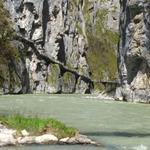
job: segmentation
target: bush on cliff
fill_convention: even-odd
[[[4,7],[3,0],[0,0],[0,86],[2,86],[4,81],[4,80],[8,80],[5,78],[11,78],[12,75],[11,74],[9,70],[10,64],[16,60],[17,60],[19,56],[19,52],[18,51],[13,44],[13,41],[12,43],[14,36],[14,29],[13,31],[11,20],[8,12]],[[8,75],[8,76],[6,75],[7,73]]]

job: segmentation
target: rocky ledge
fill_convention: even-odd
[[[87,144],[91,145],[100,146],[100,144],[90,139],[86,136],[85,135],[77,134],[73,137],[68,137],[60,139],[54,135],[50,133],[40,135],[36,136],[31,136],[30,133],[25,130],[25,129],[21,131],[21,135],[18,136],[16,130],[10,129],[5,126],[1,124],[0,125],[0,147],[5,146],[14,146],[21,145],[38,144],[70,144],[68,145],[77,144],[83,145]]]

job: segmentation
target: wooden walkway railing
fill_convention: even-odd
[[[119,84],[119,82],[115,80],[114,81],[102,80],[93,80],[93,83],[96,83],[103,84],[105,88],[106,92],[110,92],[115,90]]]

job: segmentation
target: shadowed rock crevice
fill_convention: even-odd
[[[133,58],[129,58],[127,62],[128,65],[129,63],[128,67],[129,66],[127,69],[128,75],[128,80],[127,78],[128,84],[132,84],[131,83],[135,77],[136,77],[138,72],[140,69],[140,67],[143,62],[144,61],[140,58],[134,57],[136,58],[131,57]]]
[[[62,62],[62,63],[66,64],[66,59],[65,48],[63,36],[59,35],[61,36],[56,40],[56,44],[57,42],[59,47],[58,57],[58,61]]]
[[[49,5],[48,0],[44,0],[43,3],[42,17],[42,22],[43,36],[43,45],[44,47],[46,37],[47,23],[49,22],[50,18],[49,9]]]

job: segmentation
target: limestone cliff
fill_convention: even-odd
[[[116,78],[116,56],[115,51],[118,38],[116,31],[118,26],[118,18],[119,4],[118,0],[107,0],[109,1],[101,0],[5,0],[5,7],[9,12],[11,16],[16,34],[14,41],[19,54],[18,60],[12,60],[8,69],[8,76],[3,75],[4,79],[3,80],[2,89],[4,93],[76,93],[90,93],[93,88],[92,80],[99,80],[105,78]],[[10,67],[12,71],[10,72]]]
[[[25,62],[25,68],[27,71],[28,78],[23,84],[19,85],[21,91],[26,93],[28,91],[22,91],[23,86],[29,83],[29,87],[28,92],[37,93],[59,93],[64,92],[68,93],[79,92],[83,92],[89,91],[90,86],[91,82],[89,78],[89,68],[86,59],[85,55],[86,47],[86,41],[83,35],[79,34],[76,27],[76,21],[80,21],[81,24],[84,24],[84,20],[81,16],[82,14],[81,7],[82,3],[77,5],[81,6],[79,8],[71,6],[69,1],[65,0],[6,0],[5,5],[11,16],[12,17],[17,35],[17,41],[21,42],[22,46],[22,50],[26,54],[24,54],[23,58]],[[26,76],[24,73],[20,76]]]
[[[120,98],[127,101],[149,102],[150,100],[150,91],[149,93],[150,87],[150,2],[147,0],[121,0],[120,3],[121,7],[120,24],[120,41],[118,55],[118,64],[119,76],[121,87],[117,89],[117,95],[116,95],[118,99]]]
[[[15,47],[18,55],[10,59],[5,58],[5,64],[2,57],[0,55],[0,87],[2,87],[3,93],[90,93],[95,86],[95,89],[103,89],[102,85],[93,85],[93,81],[102,79],[109,80],[115,80],[117,76],[117,59],[118,61],[119,81],[119,85],[116,92],[116,98],[127,101],[150,102],[150,68],[150,55],[149,51],[150,39],[150,2],[147,0],[120,0],[120,5],[118,0],[5,0],[5,8],[8,10],[12,20],[16,35],[12,42]],[[117,33],[119,26],[120,41],[118,51],[118,59],[116,57],[117,53],[118,33]],[[120,17],[120,27],[118,22]]]

